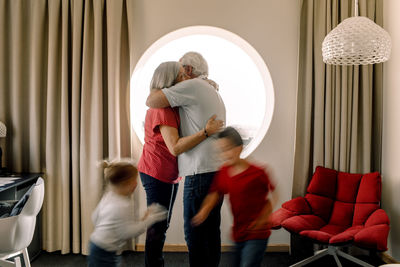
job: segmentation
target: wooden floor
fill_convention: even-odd
[[[52,253],[42,252],[32,263],[32,267],[80,267],[86,266],[86,256],[75,254],[70,254],[62,255],[59,253]],[[265,254],[262,266],[289,266],[294,263],[302,259],[292,257],[287,253],[275,253],[269,252]],[[189,266],[187,253],[177,252],[167,252],[165,255],[165,267],[182,267]],[[144,256],[143,252],[125,252],[123,255],[123,267],[144,267]],[[324,267],[337,266],[332,256],[327,256],[311,264],[307,265],[307,267]],[[232,265],[230,261],[232,257],[232,253],[226,252],[221,255],[220,267],[231,267]],[[359,256],[361,260],[365,261],[374,266],[378,266],[385,263],[376,257]],[[344,267],[359,267],[359,265],[354,264],[340,257],[341,262]]]

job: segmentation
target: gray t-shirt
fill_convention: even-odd
[[[191,135],[199,131],[204,128],[209,118],[213,115],[217,115],[217,119],[222,120],[226,123],[226,113],[225,106],[221,97],[214,87],[204,80],[200,78],[196,78],[181,82],[172,87],[163,89],[164,93],[172,107],[179,106],[180,120],[180,136],[182,137]],[[217,159],[217,152],[215,144],[216,137],[214,134],[193,148],[179,155],[178,159],[179,175],[183,177],[189,175],[199,174],[216,171],[219,167],[219,163]]]

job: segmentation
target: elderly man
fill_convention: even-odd
[[[146,101],[146,105],[153,108],[173,107],[179,106],[181,136],[189,136],[204,128],[204,135],[209,138],[192,149],[178,156],[179,175],[185,177],[184,192],[184,227],[185,237],[189,251],[189,261],[191,267],[213,267],[219,265],[221,247],[220,230],[220,212],[222,201],[211,213],[205,222],[196,228],[191,225],[191,219],[198,211],[209,189],[219,165],[216,157],[215,136],[209,136],[205,129],[206,122],[213,114],[220,120],[226,121],[226,113],[225,106],[218,92],[216,84],[207,79],[208,71],[207,61],[197,52],[188,52],[179,60],[190,78],[171,87],[151,92]]]

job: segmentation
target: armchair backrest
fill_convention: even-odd
[[[42,178],[38,178],[38,179],[31,193],[20,214],[16,216],[13,216],[2,219],[0,219],[0,254],[5,254],[24,249],[31,243],[33,236],[35,228],[36,222],[36,217],[40,210],[42,206],[44,197],[44,182]]]
[[[34,187],[30,196],[21,212],[21,216],[22,215],[30,217],[36,217],[40,210],[42,206],[44,197],[44,181],[43,179],[39,177]]]
[[[313,213],[319,216],[331,225],[346,227],[364,224],[369,215],[380,207],[381,193],[381,178],[378,172],[363,174],[356,174],[341,172],[318,166],[307,189],[307,193],[305,197],[309,204]]]

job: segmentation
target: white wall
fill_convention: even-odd
[[[389,247],[389,254],[400,262],[400,196],[399,192],[400,188],[400,107],[400,77],[399,73],[400,67],[400,33],[399,29],[400,23],[400,17],[397,15],[400,10],[400,0],[384,0],[384,28],[390,33],[392,40],[392,49],[391,58],[384,65],[384,92],[383,115],[383,148],[382,171],[383,180],[382,199],[383,208],[387,211],[391,221],[391,227],[388,245]]]
[[[298,44],[299,30],[300,1],[286,0],[209,0],[195,1],[173,0],[164,1],[160,0],[134,0],[133,41],[133,59],[137,62],[141,56],[150,45],[165,34],[183,27],[198,25],[205,25],[219,27],[230,31],[240,36],[253,46],[263,58],[269,68],[275,88],[275,109],[270,128],[261,144],[251,156],[256,161],[269,164],[274,174],[280,196],[281,203],[291,198],[291,193],[293,170],[294,136],[296,104]],[[175,204],[172,223],[168,232],[166,244],[185,244],[183,232],[182,193],[184,184],[181,184]],[[225,206],[223,210],[222,237],[223,243],[229,243],[229,235],[231,220],[229,209]],[[269,244],[289,244],[289,235],[283,230],[273,232]],[[140,207],[144,210],[145,196],[142,190],[139,196],[142,201]],[[142,235],[138,242],[144,244],[144,239]]]

